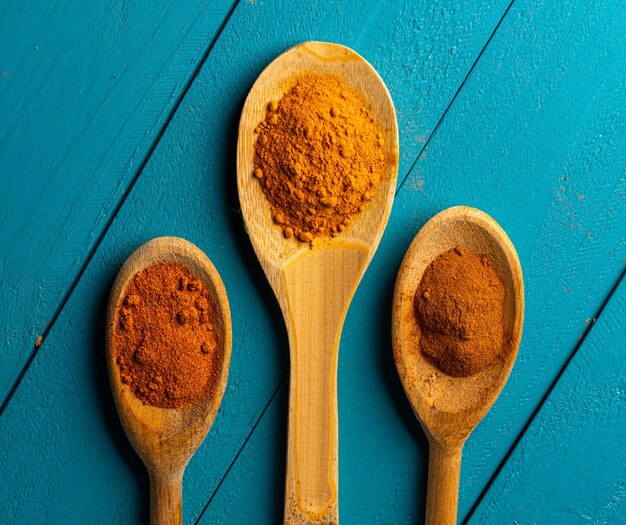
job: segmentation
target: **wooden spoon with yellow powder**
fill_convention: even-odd
[[[285,524],[338,523],[337,359],[342,326],[350,301],[379,243],[392,206],[398,168],[398,132],[394,107],[387,89],[375,70],[360,56],[345,46],[311,41],[291,49],[272,62],[257,79],[244,105],[239,129],[237,172],[241,208],[252,244],[283,311],[289,336],[291,363],[289,424],[285,505]]]

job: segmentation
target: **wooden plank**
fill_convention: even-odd
[[[422,125],[426,130],[434,128],[441,114],[435,108],[444,108],[506,8],[502,1],[485,6],[473,1],[424,5],[419,10],[409,2],[389,2],[374,11],[357,6],[302,3],[240,3],[144,171],[133,189],[0,420],[0,465],[9,477],[0,489],[0,514],[10,517],[12,522],[66,520],[132,522],[145,517],[146,491],[143,471],[122,434],[110,400],[103,364],[103,311],[109,287],[122,260],[140,243],[155,235],[174,234],[187,237],[206,251],[221,272],[232,303],[234,340],[229,387],[211,433],[190,464],[183,484],[186,521],[195,520],[247,437],[287,369],[286,344],[282,320],[244,231],[235,192],[234,157],[236,131],[242,102],[255,77],[273,56],[292,44],[314,37],[352,45],[367,58],[380,53],[373,65],[380,70],[409,71],[411,75],[385,77],[405,115],[412,115],[411,106],[424,106]],[[424,94],[415,78],[432,78],[433,89]],[[386,57],[398,45],[407,51],[397,54],[392,64]],[[415,55],[424,60],[421,68],[413,69]],[[433,27],[432,33],[416,32],[416,27]],[[449,54],[450,46],[457,45],[457,55]],[[46,498],[48,504],[40,507],[33,504]],[[451,74],[442,77],[440,69],[447,69]],[[28,473],[38,471],[36,479]]]
[[[465,204],[484,209],[500,222],[517,246],[525,277],[527,302],[525,330],[517,364],[499,402],[470,438],[464,451],[459,516],[463,520],[577,344],[578,340],[623,271],[626,254],[626,178],[623,152],[626,148],[625,56],[620,51],[618,35],[625,19],[620,2],[548,4],[520,0],[512,8],[396,198],[386,234],[352,304],[345,324],[339,358],[340,486],[340,514],[357,523],[412,523],[422,521],[426,489],[427,445],[396,378],[390,347],[390,307],[395,274],[405,251],[420,226],[435,213],[450,205]],[[238,492],[219,494],[219,507],[236,504]],[[229,475],[241,481],[250,464],[234,465]],[[268,447],[252,439],[248,446]]]
[[[197,3],[166,0],[146,3],[113,0],[107,3],[63,2],[2,2],[0,6],[0,27],[2,54],[0,61],[0,182],[0,298],[4,313],[0,326],[0,407],[35,348],[35,343],[67,293],[154,142],[232,4],[232,0]]]
[[[146,157],[193,70],[226,13],[230,2],[223,1],[200,8],[179,3],[144,6],[113,1],[105,10],[79,5],[4,4],[0,13],[0,27],[10,50],[0,68],[0,107],[7,116],[0,143],[4,163],[0,169],[5,191],[0,195],[1,253],[0,299],[9,309],[0,326],[0,407],[36,348],[35,343],[59,310]],[[336,19],[327,19],[326,36],[353,42],[374,37],[380,25],[382,34],[397,35],[400,46],[367,44],[367,51],[388,80],[397,106],[405,155],[401,159],[401,174],[407,171],[507,4],[500,0],[492,4],[443,2],[426,6],[408,2],[395,7],[396,16],[383,16],[382,5],[356,14],[341,4],[307,9],[297,33],[292,30],[270,40],[264,32],[259,40],[264,52],[254,67],[258,68],[285,47],[320,35],[316,18],[321,8],[336,14]],[[71,18],[72,27],[65,30],[62,24]],[[55,240],[64,238],[62,250]],[[18,165],[19,178],[11,175]]]
[[[271,524],[282,523],[283,517],[285,479],[282,474],[286,468],[286,457],[285,452],[287,445],[288,381],[283,381],[251,436],[250,440],[236,459],[233,470],[227,474],[222,484],[201,515],[197,523],[201,525],[217,523],[250,524],[266,523]],[[232,505],[233,501],[239,501],[238,505]]]
[[[528,429],[472,517],[469,523],[593,523],[598,524],[623,523],[626,513],[626,443],[624,436],[626,422],[626,278],[621,283]]]

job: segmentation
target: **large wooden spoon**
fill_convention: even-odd
[[[238,186],[242,212],[254,249],[281,306],[289,335],[291,362],[289,424],[285,504],[285,524],[338,523],[337,365],[339,341],[345,315],[354,292],[379,243],[391,209],[397,174],[398,131],[394,107],[384,83],[372,67],[354,51],[340,45],[318,42],[309,42],[290,49],[271,63],[258,78],[248,95],[241,117],[238,140]],[[303,72],[334,73],[363,95],[384,131],[389,157],[396,159],[386,166],[383,181],[375,198],[354,220],[350,228],[336,238],[314,241],[312,248],[293,239],[284,239],[281,228],[273,224],[269,205],[258,182],[252,175],[256,125],[264,119],[268,102],[280,99],[296,76]]]
[[[430,447],[426,523],[430,525],[448,525],[456,523],[462,447],[466,439],[495,402],[507,379],[515,361],[522,332],[524,304],[522,272],[515,248],[505,233],[493,219],[481,211],[467,207],[452,207],[438,214],[421,229],[408,249],[398,273],[393,304],[392,323],[394,357],[401,380],[412,407],[428,438]],[[478,374],[463,378],[448,376],[437,369],[419,350],[420,331],[414,316],[414,295],[425,270],[438,255],[458,245],[475,253],[490,255],[494,262],[494,267],[505,286],[505,328],[512,341],[512,350],[503,361],[497,362]]]
[[[131,443],[147,467],[150,480],[150,515],[152,525],[178,524],[182,523],[182,478],[186,465],[210,429],[221,403],[227,380],[231,351],[231,323],[229,306],[223,283],[216,269],[206,255],[198,248],[186,240],[174,237],[161,237],[149,241],[132,253],[120,270],[113,286],[108,306],[106,334],[107,360],[110,380],[115,401],[122,424]],[[214,323],[221,336],[219,379],[212,396],[190,406],[178,409],[161,408],[144,404],[122,383],[110,342],[117,313],[125,295],[125,289],[138,271],[159,262],[177,263],[186,267],[203,282],[216,301],[220,316]]]

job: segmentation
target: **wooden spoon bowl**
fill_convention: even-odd
[[[182,522],[182,478],[186,465],[210,429],[219,408],[226,385],[230,361],[232,336],[229,306],[224,286],[218,272],[205,254],[198,248],[186,240],[174,237],[161,237],[149,241],[132,253],[120,270],[113,286],[107,310],[106,342],[108,370],[115,402],[122,424],[131,443],[146,466],[150,477],[151,497],[151,524],[175,524]],[[220,315],[214,323],[220,335],[221,347],[219,378],[212,395],[190,406],[179,408],[161,408],[144,404],[121,380],[119,367],[116,363],[111,342],[119,308],[125,296],[125,290],[135,275],[141,270],[160,262],[167,262],[183,265],[202,281],[215,299]]]
[[[338,523],[337,440],[337,358],[342,325],[353,294],[379,243],[391,209],[397,176],[398,134],[394,107],[385,85],[374,69],[355,52],[341,45],[319,42],[309,42],[288,50],[271,63],[257,79],[245,102],[240,123],[238,141],[237,180],[242,213],[255,251],[280,304],[289,334],[291,361],[290,399],[285,518],[285,523]],[[253,176],[255,128],[264,119],[269,101],[280,100],[297,76],[302,73],[334,73],[366,98],[370,111],[380,124],[383,131],[388,162],[378,192],[362,213],[354,217],[350,228],[335,238],[315,239],[312,247],[293,239],[285,239],[280,228],[273,223],[269,204],[258,182]]]
[[[521,337],[523,323],[524,301],[522,272],[515,248],[506,234],[492,218],[477,209],[459,206],[447,209],[434,217],[420,230],[407,251],[400,268],[395,287],[392,316],[392,326],[394,357],[401,381],[412,407],[428,438],[430,446],[430,459],[426,521],[430,524],[445,524],[456,523],[457,500],[462,446],[469,435],[495,402],[507,379],[515,361]],[[414,296],[425,270],[437,256],[459,245],[473,253],[488,254],[493,260],[495,270],[505,286],[504,325],[511,342],[511,349],[504,359],[498,360],[480,373],[467,377],[452,377],[442,372],[419,350],[420,330],[414,315]]]

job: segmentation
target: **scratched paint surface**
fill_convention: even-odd
[[[623,523],[626,516],[626,441],[623,436],[626,413],[626,280],[623,280],[586,339],[570,363],[548,398],[475,513],[471,523],[484,523],[492,521],[492,516],[499,516],[503,522],[535,523],[548,516],[553,523]]]
[[[244,2],[216,11],[212,27],[195,24],[193,59],[185,69],[163,49],[154,51],[146,68],[166,68],[171,93],[184,93],[179,105],[160,99],[155,123],[142,130],[157,141],[154,149],[122,129],[116,137],[103,132],[93,146],[67,137],[85,171],[52,165],[43,177],[51,203],[67,215],[37,209],[39,226],[19,212],[46,194],[35,182],[0,211],[0,221],[15,228],[33,228],[37,236],[28,247],[39,259],[26,258],[22,270],[44,292],[30,300],[38,320],[30,325],[24,303],[1,315],[3,366],[0,373],[4,385],[14,384],[31,348],[25,345],[58,307],[61,312],[0,417],[0,469],[6,481],[0,486],[0,513],[12,523],[55,522],[133,523],[146,520],[147,486],[144,470],[121,432],[108,389],[103,352],[103,314],[110,285],[123,259],[139,244],[156,235],[180,234],[206,250],[225,280],[233,311],[234,343],[230,379],[222,407],[211,433],[188,467],[184,481],[185,523],[277,523],[281,515],[285,446],[287,343],[280,315],[247,240],[237,208],[234,172],[234,144],[238,116],[248,88],[267,62],[290,45],[312,38],[348,44],[368,58],[388,85],[398,111],[402,147],[398,191],[387,232],[348,314],[340,351],[340,508],[342,523],[411,523],[423,520],[427,446],[398,384],[389,349],[389,310],[395,272],[412,236],[432,214],[454,203],[480,207],[500,221],[517,246],[525,273],[527,297],[526,328],[519,361],[501,398],[465,447],[459,517],[482,523],[553,521],[566,509],[602,522],[623,522],[622,496],[626,467],[619,463],[587,482],[588,498],[577,508],[577,484],[536,504],[533,490],[507,492],[512,479],[558,478],[585,449],[573,437],[593,435],[584,422],[569,425],[581,409],[556,396],[565,378],[572,384],[587,376],[576,367],[578,338],[589,328],[584,324],[608,301],[601,321],[593,326],[580,353],[595,339],[608,346],[622,337],[613,304],[623,293],[611,293],[625,266],[626,65],[618,37],[626,19],[620,1],[550,3],[516,0],[509,9],[509,2],[379,2],[366,7],[323,2]],[[20,134],[5,124],[0,129],[14,143],[0,141],[2,160],[29,147],[22,137],[40,130],[34,116]],[[566,433],[570,459],[543,461],[543,445],[562,446],[544,419]],[[95,18],[92,48],[104,45],[107,24],[127,20],[111,3],[111,17]],[[97,182],[90,159],[107,151],[117,144],[120,164],[110,164]],[[4,270],[16,264],[3,254],[2,288],[11,295],[23,282],[18,274]],[[596,407],[595,424],[624,425],[624,411],[614,404],[604,416]],[[171,47],[188,49],[183,33],[174,31],[180,11],[166,32]],[[618,382],[624,353],[615,352],[604,375]],[[178,6],[193,21],[215,6]],[[569,409],[570,418],[556,423],[549,411],[552,404]],[[142,109],[130,104],[120,106],[118,118],[134,119]],[[137,96],[138,79],[119,83],[120,94]],[[131,17],[127,27],[139,25],[138,46],[153,34]],[[98,85],[87,99],[96,108],[106,87]],[[122,8],[138,17],[143,6],[130,2]],[[92,232],[72,243],[64,239],[71,232]],[[54,193],[62,177],[74,191]],[[140,88],[149,90],[155,77],[146,74]],[[7,250],[16,240],[3,234],[0,244]],[[81,277],[65,303],[61,299],[77,277]],[[34,35],[45,34],[44,23],[31,29]],[[575,353],[553,391],[549,388]],[[531,431],[538,424],[543,429],[539,439]],[[607,458],[610,442],[596,457]],[[21,21],[36,16],[25,8]],[[529,421],[528,431],[508,456]],[[152,153],[146,165],[135,160]],[[607,500],[607,486],[618,492]],[[118,211],[119,197],[129,191]],[[23,67],[35,67],[30,56]]]
[[[0,407],[34,350],[34,342],[47,327],[71,286],[159,133],[206,49],[210,46],[233,0],[219,0],[202,4],[164,0],[153,2],[62,2],[6,0],[0,3],[0,141],[2,190],[0,194],[0,273],[0,301],[3,305],[3,321],[0,325]]]

